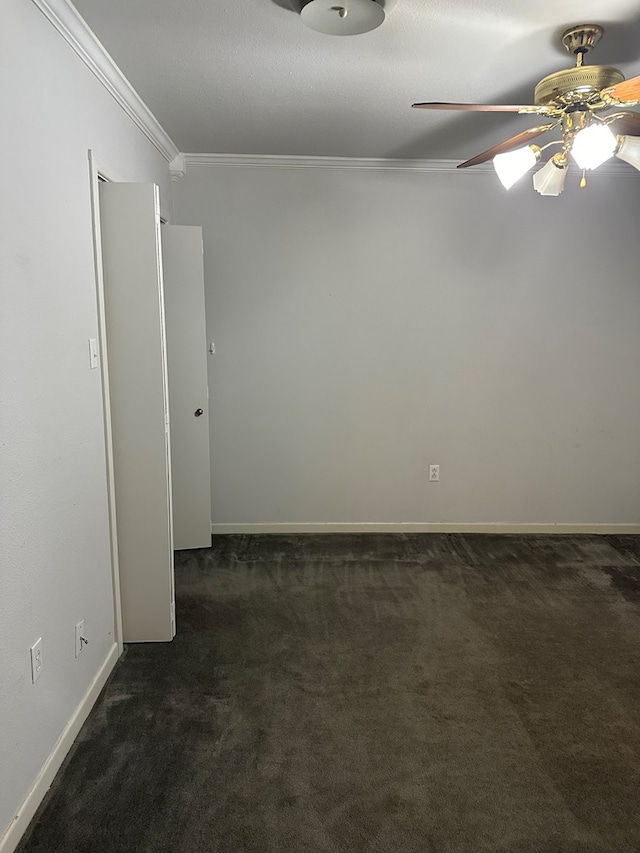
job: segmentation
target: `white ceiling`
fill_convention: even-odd
[[[434,113],[409,108],[413,101],[442,100],[499,103],[530,103],[535,83],[548,73],[574,64],[558,38],[566,27],[581,23],[599,23],[606,28],[604,39],[587,61],[618,66],[627,78],[640,75],[640,4],[635,0],[433,0],[390,0],[383,26],[367,34],[344,37],[327,36],[306,28],[291,4],[299,0],[73,0],[78,10],[182,152],[388,158],[466,158],[537,122],[520,115]]]

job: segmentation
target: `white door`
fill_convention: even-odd
[[[99,192],[106,331],[113,444],[114,487],[124,642],[169,641],[175,634],[175,620],[168,392],[158,189],[154,184],[101,183]]]
[[[211,544],[211,507],[208,393],[202,228],[193,226],[175,226],[163,225],[162,230],[162,244],[171,427],[171,441],[174,545],[175,549],[208,548]]]

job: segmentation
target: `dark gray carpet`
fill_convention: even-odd
[[[212,549],[178,554],[176,567],[179,634],[172,644],[128,647],[21,846],[20,853],[370,853],[543,853],[639,853],[640,844],[640,544],[636,537],[525,537],[438,535],[216,537]]]

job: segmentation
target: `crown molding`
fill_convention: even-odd
[[[379,171],[456,172],[459,160],[402,159],[292,156],[274,155],[247,155],[183,153],[185,166],[220,166],[247,167],[314,168],[337,170],[353,169]],[[476,166],[473,171],[493,171],[492,163]]]
[[[405,159],[314,157],[270,155],[245,155],[190,153],[182,153],[181,158],[186,173],[189,166],[232,167],[257,167],[344,170],[433,172],[454,172],[468,175],[482,173],[495,173],[491,160],[464,170],[457,169],[461,160],[441,159]],[[602,165],[596,172],[588,173],[588,179],[596,176],[623,177],[640,177],[640,171],[618,160]],[[574,172],[578,171],[576,166]]]
[[[68,0],[32,0],[35,6],[40,10],[130,118],[168,162],[173,161],[179,153],[177,147],[126,78],[75,8]]]
[[[169,168],[171,179],[172,181],[176,181],[184,177],[186,173],[186,165],[184,155],[178,154],[169,164]]]

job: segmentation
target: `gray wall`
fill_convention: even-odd
[[[93,148],[103,169],[115,179],[158,182],[166,199],[169,185],[168,164],[34,5],[26,0],[9,0],[3,6],[3,71],[1,92],[4,164],[0,215],[0,848],[15,842],[15,834],[2,840],[5,827],[17,827],[13,819],[63,732],[115,650],[103,411],[100,370],[89,370],[88,339],[99,337],[90,197],[88,149]],[[44,669],[36,685],[30,681],[29,647],[42,637]],[[75,623],[83,619],[89,644],[75,659]]]
[[[507,194],[492,173],[340,170],[331,169],[192,165],[174,189],[176,222],[204,225],[208,335],[218,346],[210,365],[213,523],[424,522],[481,523],[635,523],[640,519],[640,392],[639,175],[630,167],[622,176],[594,174],[586,190],[578,190],[576,172],[561,198],[539,198],[527,179]],[[428,463],[441,464],[441,483],[427,482]]]

